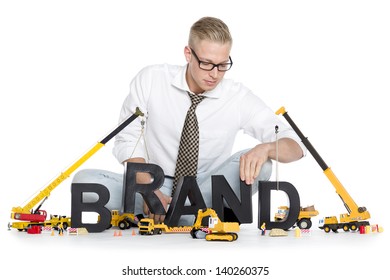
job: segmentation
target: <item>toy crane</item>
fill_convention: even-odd
[[[330,168],[325,162],[307,138],[303,134],[287,113],[284,107],[281,107],[275,114],[282,114],[287,121],[297,134],[305,146],[309,151],[320,166],[327,177],[334,187],[348,212],[347,214],[340,214],[340,223],[336,216],[326,217],[320,223],[320,229],[322,229],[326,232],[330,232],[331,229],[334,232],[342,228],[345,232],[350,230],[355,231],[361,226],[365,226],[369,225],[368,219],[370,218],[370,214],[365,207],[359,207],[355,202]]]
[[[16,228],[19,230],[23,230],[34,225],[48,225],[52,224],[50,220],[46,222],[47,212],[40,209],[42,205],[46,200],[54,189],[66,179],[79,167],[85,162],[109,141],[139,116],[143,116],[143,114],[137,106],[135,113],[130,116],[104,138],[96,144],[79,159],[67,169],[59,175],[28,202],[24,206],[12,207],[11,219],[22,221],[25,222],[17,222],[7,225],[10,227]],[[35,210],[32,208],[40,203]],[[55,217],[56,223],[58,222],[59,218]]]

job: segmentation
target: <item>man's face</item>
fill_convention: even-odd
[[[195,93],[201,93],[212,90],[217,86],[224,76],[225,72],[219,71],[216,66],[210,71],[204,70],[199,67],[199,60],[203,62],[215,64],[222,64],[229,63],[229,58],[231,46],[229,43],[223,44],[204,40],[199,42],[190,48],[189,46],[185,47],[185,54],[188,65],[186,76],[187,83],[191,91]]]

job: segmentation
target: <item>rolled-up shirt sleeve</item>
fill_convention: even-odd
[[[146,119],[148,114],[147,109],[148,83],[145,80],[149,77],[147,72],[144,68],[132,81],[130,85],[130,92],[123,104],[120,112],[119,123],[121,123],[131,115],[135,113],[137,106],[145,116],[139,117],[127,126],[116,136],[114,144],[113,153],[119,162],[122,163],[130,158],[140,157],[147,159],[144,139],[141,135],[143,121],[145,130],[146,126]]]
[[[281,120],[262,100],[258,98],[252,93],[248,92],[242,101],[241,108],[241,125],[245,133],[257,139],[263,143],[276,141],[276,139],[287,138],[293,139],[294,141],[298,143],[302,150],[304,157],[308,151],[294,130]],[[276,135],[276,125],[278,127],[278,131]]]

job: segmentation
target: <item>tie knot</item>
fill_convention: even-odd
[[[192,106],[196,107],[204,98],[205,97],[201,95],[197,95],[189,93],[188,94],[191,100],[192,104]]]

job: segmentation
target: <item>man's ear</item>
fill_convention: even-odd
[[[191,51],[189,46],[185,46],[184,51],[184,53],[187,63],[189,63],[191,58]]]

